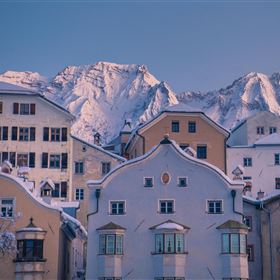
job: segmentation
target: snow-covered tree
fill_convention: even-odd
[[[14,257],[17,251],[16,243],[16,239],[14,233],[9,230],[11,226],[13,221],[12,220],[8,220],[0,217],[0,258],[5,256],[9,256]]]

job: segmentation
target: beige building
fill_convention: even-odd
[[[74,136],[71,136],[73,144],[73,171],[71,179],[71,183],[73,187],[73,200],[80,202],[80,208],[77,213],[77,217],[83,225],[87,225],[88,196],[88,190],[86,182],[93,178],[97,180],[100,179],[108,173],[118,165],[125,161],[125,159],[115,154],[109,152],[97,145],[93,145]]]
[[[226,172],[226,141],[229,136],[229,132],[209,118],[209,117],[202,112],[198,112],[172,111],[172,106],[170,110],[166,110],[162,112],[156,117],[150,121],[142,125],[133,132],[126,146],[126,152],[129,156],[129,158],[134,158],[144,154],[160,142],[164,135],[169,134],[170,139],[175,140],[178,145],[183,149],[190,147],[196,152],[197,158],[205,160],[221,169],[222,171]]]
[[[84,274],[83,249],[86,236],[86,232],[79,222],[65,213],[59,208],[52,207],[33,195],[28,189],[22,180],[11,175],[0,171],[0,223],[10,225],[7,229],[15,234],[17,241],[17,252],[13,257],[6,255],[0,259],[0,279],[34,279],[38,280],[43,279],[79,279],[79,275]]]
[[[39,93],[33,92],[24,88],[4,83],[0,83],[0,163],[6,160],[10,161],[14,168],[13,174],[20,176],[28,176],[28,180],[34,183],[29,186],[36,195],[40,195],[40,184],[42,180],[50,178],[54,183],[55,187],[53,191],[53,196],[65,200],[71,200],[71,193],[69,180],[71,172],[71,152],[70,130],[74,117],[69,111],[49,100]]]

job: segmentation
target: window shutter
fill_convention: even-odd
[[[61,156],[62,159],[61,166],[62,169],[67,169],[68,165],[68,154],[66,153],[62,153]]]
[[[8,128],[9,127],[5,126],[4,125],[3,130],[2,140],[8,140]]]
[[[30,141],[35,141],[36,128],[35,127],[31,127],[30,130]]]
[[[48,168],[48,153],[42,153],[42,168]]]
[[[43,141],[49,141],[49,127],[44,127],[43,130]]]
[[[67,141],[67,128],[62,128],[62,136],[61,141]]]
[[[30,103],[30,113],[31,115],[35,115],[35,112],[36,104],[32,103],[31,105]]]
[[[66,199],[67,195],[67,182],[63,181],[62,183],[61,181],[61,197],[65,197]]]
[[[16,153],[14,152],[10,152],[10,160],[9,160],[13,167],[15,167],[15,163]]]
[[[19,103],[13,103],[13,114],[19,114]]]
[[[17,139],[18,131],[18,127],[12,127],[12,135],[11,139],[12,141],[16,141]]]
[[[3,112],[3,102],[0,102],[0,114],[4,113]]]
[[[29,166],[30,168],[34,168],[35,166],[35,153],[29,153]]]

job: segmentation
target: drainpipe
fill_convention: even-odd
[[[236,190],[231,190],[231,194],[233,201],[233,212],[242,216],[242,223],[244,223],[244,214],[240,212],[236,211],[235,206],[235,200],[236,194]]]
[[[142,140],[142,144],[143,144],[142,148],[143,150],[143,154],[142,155],[146,154],[145,153],[145,138],[141,135],[137,132],[139,131],[136,131],[136,135],[138,135]]]
[[[230,136],[230,133],[224,140],[224,167],[225,169],[224,173],[227,174],[227,155],[228,157],[227,153],[227,149],[228,151],[227,146],[227,142]]]
[[[99,209],[99,200],[101,193],[101,189],[97,189],[95,190],[96,204],[96,209],[95,211],[88,214],[87,215],[87,222],[89,218],[89,216],[90,216],[98,213]]]
[[[271,211],[265,208],[264,205],[263,201],[260,202],[260,207],[264,212],[268,214],[269,222],[269,230],[270,246],[270,264],[271,276],[271,280],[274,280],[274,261],[272,251],[273,247],[272,232],[272,215]]]

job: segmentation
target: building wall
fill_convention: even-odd
[[[245,217],[247,217],[251,218],[252,224],[252,225],[248,232],[247,239],[247,244],[249,245],[253,245],[253,259],[252,261],[248,260],[249,274],[249,279],[260,280],[262,280],[263,271],[262,266],[262,228],[260,220],[260,216],[261,214],[257,206],[253,204],[245,202],[244,200],[243,208]],[[269,278],[265,278],[263,279],[267,279]]]
[[[239,147],[227,147],[227,161],[228,173],[229,177],[233,178],[232,171],[239,165],[244,167],[244,172],[243,177],[248,176],[252,177],[252,194],[253,198],[257,196],[257,192],[261,190],[268,194],[275,191],[280,191],[275,188],[275,178],[280,177],[280,165],[274,165],[274,154],[280,154],[280,146],[272,146]],[[252,167],[247,167],[243,166],[243,161],[246,157],[252,157]]]
[[[170,138],[176,141],[177,144],[182,145],[187,144],[196,151],[197,149],[197,145],[207,145],[207,161],[213,164],[225,172],[225,142],[226,136],[211,125],[199,115],[173,114],[175,113],[169,114],[166,115],[153,125],[151,127],[140,129],[139,132],[145,139],[145,148],[144,153],[150,150],[151,148],[159,143],[165,134],[169,134]],[[141,155],[143,154],[143,141],[138,135],[135,138],[136,143],[131,143],[131,147],[129,147],[128,151],[130,158]],[[196,133],[188,133],[188,121],[196,121]],[[180,132],[176,133],[171,130],[172,121],[179,121],[180,125]]]
[[[6,176],[0,174],[0,198],[11,198],[15,199],[14,213],[18,216],[15,220],[14,224],[10,227],[10,231],[14,232],[18,229],[26,227],[29,223],[29,220],[32,216],[34,224],[47,232],[44,241],[44,256],[47,260],[45,264],[46,279],[58,279],[58,273],[61,260],[59,257],[59,250],[60,246],[59,242],[60,236],[60,212],[42,205],[37,201],[20,186],[12,179]],[[1,258],[0,267],[0,279],[15,279],[15,265],[10,257]]]
[[[135,159],[111,174],[100,186],[101,190],[98,213],[90,217],[88,228],[88,247],[87,264],[87,279],[96,279],[100,277],[113,275],[102,275],[102,270],[109,270],[112,265],[121,271],[121,276],[127,279],[153,279],[157,276],[183,276],[187,279],[211,279],[213,274],[216,280],[225,277],[238,277],[247,278],[248,271],[246,255],[242,257],[238,256],[236,260],[239,265],[234,267],[240,269],[239,273],[233,272],[230,261],[225,264],[221,249],[221,233],[216,227],[231,219],[241,222],[242,218],[239,214],[233,213],[233,203],[231,193],[232,188],[237,191],[236,202],[236,210],[242,212],[242,185],[231,186],[218,172],[191,159],[186,159],[174,146],[170,145],[162,145],[145,159]],[[159,265],[159,255],[153,255],[155,246],[154,241],[154,232],[149,228],[170,219],[189,227],[189,231],[185,235],[185,249],[188,253],[185,258],[181,255],[162,256],[168,263]],[[110,222],[117,224],[125,228],[124,237],[124,255],[114,258],[114,256],[100,256],[98,250],[99,238],[96,229]],[[223,214],[208,214],[206,210],[206,199],[222,199],[224,207]],[[175,203],[175,214],[160,214],[158,207],[159,199],[173,199]],[[109,210],[110,200],[125,201],[126,205],[125,215],[110,215]],[[89,197],[89,211],[96,211],[95,189],[91,187]],[[172,262],[176,264],[172,275],[159,275],[165,266],[172,266]],[[178,187],[177,182],[179,176],[188,176],[188,187]],[[146,188],[143,181],[145,176],[154,178],[154,187]],[[164,172],[168,172],[171,178],[170,182],[166,185],[162,183],[161,176]],[[184,275],[176,275],[182,268],[186,270]]]
[[[73,200],[77,199],[75,195],[77,187],[84,190],[84,200],[80,200],[80,208],[77,213],[77,218],[85,227],[87,224],[88,200],[89,195],[87,186],[86,182],[91,179],[100,179],[105,175],[102,172],[102,168],[101,166],[102,162],[111,162],[111,170],[123,161],[118,158],[112,156],[108,153],[101,151],[86,143],[73,138],[73,155],[72,168],[73,172],[72,176],[73,196]],[[80,161],[84,163],[84,174],[75,174],[74,166],[76,161]]]
[[[227,142],[227,145],[231,146],[248,145],[247,132],[247,123],[245,120],[245,122],[231,133],[229,138]]]
[[[35,168],[31,168],[29,175],[29,181],[35,181],[36,192],[40,194],[39,185],[42,180],[46,178],[51,178],[53,181],[58,183],[64,181],[69,182],[70,172],[69,163],[71,160],[70,152],[71,148],[70,132],[71,124],[71,117],[57,108],[49,104],[37,96],[19,95],[15,94],[5,95],[0,95],[0,99],[3,103],[3,113],[0,118],[0,126],[8,126],[9,128],[7,141],[0,141],[0,152],[35,153]],[[50,154],[57,154],[68,153],[68,168],[66,169],[41,168],[43,152]],[[36,141],[11,141],[12,126],[21,127],[36,127]],[[66,127],[68,135],[67,142],[59,142],[43,141],[43,127],[58,128]],[[35,115],[17,115],[13,114],[13,102],[22,103],[36,103],[36,110]],[[13,174],[17,176],[17,168],[14,168]],[[70,188],[68,191],[70,195]]]

